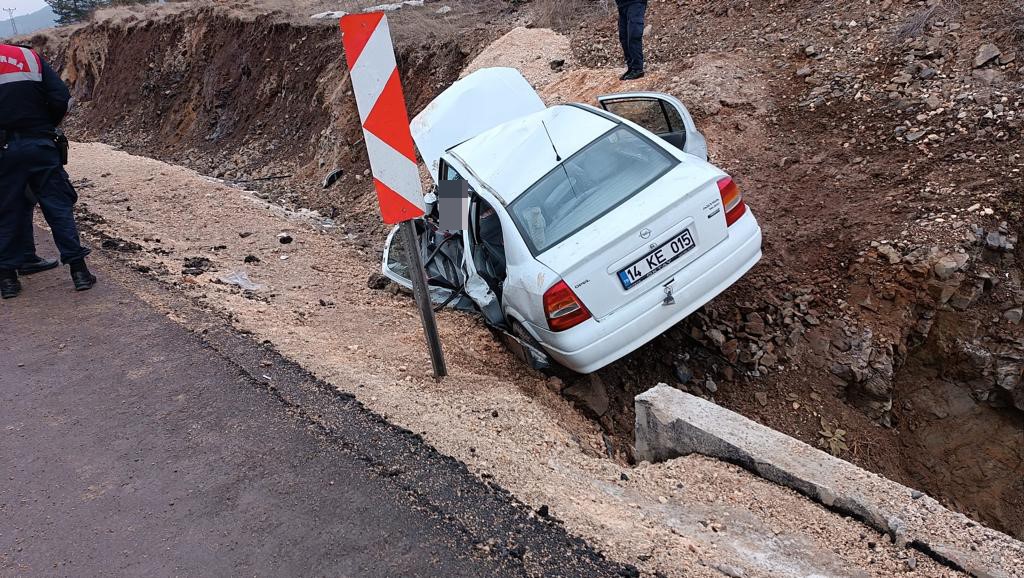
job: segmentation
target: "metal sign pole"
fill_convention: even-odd
[[[406,221],[399,224],[410,259],[410,274],[413,284],[415,300],[419,310],[424,333],[430,354],[434,375],[438,379],[447,376],[447,369],[439,337],[437,331],[433,307],[430,297],[426,274],[418,248],[418,240],[413,221]]]

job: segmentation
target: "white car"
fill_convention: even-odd
[[[416,221],[434,303],[480,311],[491,326],[502,331],[515,351],[539,368],[551,358],[576,372],[590,373],[624,356],[658,336],[729,287],[756,264],[761,256],[761,230],[729,175],[707,162],[706,144],[682,102],[660,93],[615,94],[599,98],[600,108],[579,103],[546,107],[527,81],[513,68],[482,69],[451,85],[411,122],[414,139],[435,183],[463,179],[468,186],[468,230],[441,231],[434,215]],[[384,250],[383,274],[405,287],[412,287],[400,235],[391,232]]]

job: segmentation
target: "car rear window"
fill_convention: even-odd
[[[677,165],[679,161],[669,153],[626,125],[618,125],[560,164],[509,205],[512,216],[534,255],[538,254],[559,243],[620,205]]]

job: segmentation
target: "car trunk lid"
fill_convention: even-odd
[[[698,161],[685,161],[624,203],[559,244],[539,255],[537,259],[560,275],[598,321],[650,290],[666,291],[666,285],[678,287],[686,283],[686,268],[706,252],[726,238],[728,233],[717,180],[725,176],[711,165]]]

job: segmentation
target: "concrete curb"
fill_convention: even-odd
[[[854,465],[705,400],[662,384],[636,397],[636,459],[654,462],[697,453],[739,465],[771,481],[793,489],[836,511],[852,516],[889,535],[898,544],[914,547],[942,562],[975,576],[998,578],[1024,578],[1024,543],[972,521],[963,515],[946,509],[930,497]]]

